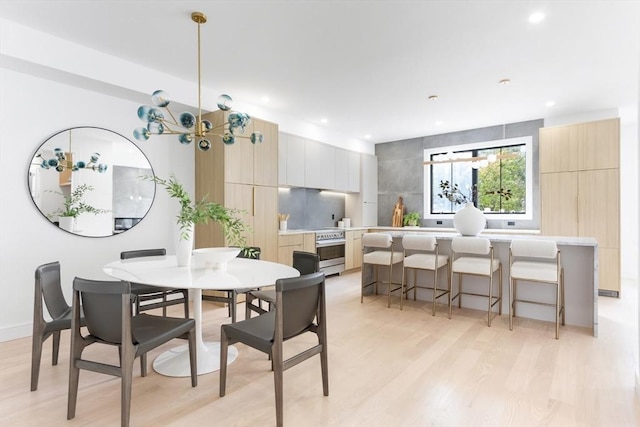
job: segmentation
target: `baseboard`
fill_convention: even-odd
[[[2,328],[0,328],[0,342],[3,342],[12,340],[26,337],[31,336],[33,328],[31,324],[24,324],[24,325]]]

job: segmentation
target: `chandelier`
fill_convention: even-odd
[[[263,134],[257,131],[252,132],[250,136],[244,136],[245,127],[250,123],[251,119],[249,115],[231,110],[233,101],[230,96],[224,94],[219,96],[217,100],[217,107],[226,113],[226,119],[219,125],[215,126],[208,120],[202,120],[201,99],[201,78],[200,25],[206,23],[207,18],[203,12],[192,12],[191,19],[198,24],[197,41],[198,69],[198,116],[190,112],[182,112],[177,119],[168,107],[170,102],[168,94],[162,90],[157,90],[152,94],[151,99],[155,107],[144,105],[139,107],[137,112],[138,116],[142,121],[147,123],[146,127],[141,127],[134,130],[133,135],[138,141],[146,141],[154,134],[159,135],[163,134],[178,135],[179,142],[186,145],[196,140],[199,150],[208,151],[212,145],[209,139],[209,135],[221,137],[224,144],[233,144],[236,137],[249,139],[253,144],[263,142]],[[164,108],[168,114],[169,119],[160,108]]]
[[[69,129],[69,149],[67,153],[61,148],[54,148],[53,153],[55,157],[48,159],[44,158],[42,154],[38,153],[36,157],[42,169],[50,169],[52,168],[61,173],[66,170],[70,170],[74,172],[82,169],[86,169],[96,171],[100,173],[105,173],[109,167],[106,164],[98,163],[101,154],[95,152],[91,154],[89,162],[82,161],[80,160],[74,163],[72,159],[72,152],[71,148],[72,140],[72,133]],[[39,159],[43,159],[40,163]]]

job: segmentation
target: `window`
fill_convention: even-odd
[[[450,218],[468,202],[472,202],[490,219],[532,219],[532,137],[521,137],[463,145],[430,149],[424,151],[425,168],[424,172],[425,182],[425,218]]]

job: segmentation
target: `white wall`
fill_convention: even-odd
[[[38,265],[57,260],[61,262],[63,288],[70,303],[71,283],[74,276],[98,279],[109,279],[101,271],[104,264],[119,257],[119,251],[138,248],[165,247],[172,252],[174,243],[174,215],[178,204],[159,188],[151,211],[141,223],[131,230],[120,235],[104,238],[91,238],[75,236],[58,229],[41,215],[30,198],[27,181],[29,163],[35,151],[42,142],[53,134],[67,128],[79,126],[95,126],[113,130],[135,141],[130,135],[139,122],[136,115],[137,103],[0,68],[0,175],[2,184],[0,218],[0,341],[31,335],[34,271]],[[156,174],[163,178],[174,172],[191,192],[194,187],[193,170],[194,166],[193,147],[185,147],[171,136],[157,137],[144,143],[135,142],[147,156]]]

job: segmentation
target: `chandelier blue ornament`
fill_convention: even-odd
[[[141,127],[134,130],[133,135],[138,141],[147,141],[153,135],[178,135],[179,142],[186,145],[196,140],[199,150],[208,151],[212,145],[209,139],[209,135],[221,137],[224,144],[233,144],[236,138],[247,138],[254,144],[263,142],[264,137],[260,131],[252,132],[250,136],[244,136],[245,127],[251,122],[250,116],[244,113],[231,111],[233,101],[231,97],[225,94],[219,96],[217,100],[217,107],[222,111],[228,112],[226,121],[215,127],[209,120],[202,120],[201,99],[201,80],[200,25],[206,23],[207,17],[202,12],[192,12],[191,19],[198,24],[198,43],[197,47],[198,57],[198,116],[190,112],[183,112],[176,118],[169,108],[170,100],[168,94],[162,90],[156,90],[151,96],[151,100],[154,106],[143,105],[138,108],[137,114],[140,119],[146,123],[146,127]],[[161,110],[166,110],[167,115]]]
[[[47,159],[40,153],[35,156],[42,169],[54,169],[60,173],[66,170],[70,170],[74,172],[84,169],[96,171],[100,173],[105,173],[108,168],[107,164],[99,163],[100,154],[96,152],[92,153],[89,162],[80,160],[74,163],[72,160],[71,142],[72,133],[69,129],[69,148],[67,153],[61,148],[54,148],[53,153],[54,157]]]

